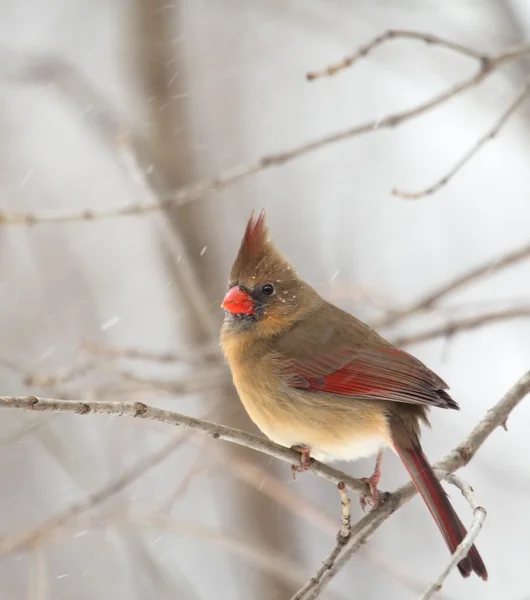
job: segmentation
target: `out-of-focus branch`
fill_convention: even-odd
[[[201,523],[193,523],[189,521],[179,521],[154,514],[140,515],[119,513],[115,515],[106,522],[107,526],[124,523],[157,530],[176,535],[180,538],[184,535],[217,545],[268,572],[277,576],[287,583],[294,583],[299,585],[304,576],[302,567],[287,556],[271,552],[255,544],[242,539],[231,536],[224,531],[220,531]],[[337,600],[337,596],[333,595],[334,600]]]
[[[82,362],[74,365],[68,368],[62,368],[58,371],[52,374],[46,375],[41,375],[33,373],[28,373],[23,379],[23,384],[30,387],[50,388],[54,388],[61,384],[65,384],[82,377],[97,367],[96,363],[93,361],[82,361]]]
[[[526,44],[510,49],[500,54],[494,55],[479,52],[466,46],[429,34],[406,30],[389,30],[377,36],[365,45],[360,47],[355,53],[320,71],[306,73],[307,80],[312,80],[326,76],[332,76],[350,67],[359,60],[367,56],[378,47],[388,42],[398,39],[413,40],[423,42],[429,45],[435,45],[477,61],[479,66],[478,81],[473,81],[473,77],[465,81],[459,86],[455,86],[455,92],[450,97],[455,96],[475,86],[494,70],[506,63],[523,58],[530,53],[530,45]],[[474,157],[485,144],[496,136],[509,118],[519,107],[527,97],[530,91],[527,84],[523,91],[499,118],[485,136],[481,137],[463,157],[452,167],[448,173],[432,185],[418,192],[406,192],[395,189],[391,192],[396,196],[408,199],[418,199],[435,193],[450,182],[455,175]]]
[[[103,503],[120,492],[166,458],[185,441],[185,437],[180,436],[173,439],[156,452],[142,459],[120,476],[96,492],[92,493],[87,499],[73,504],[64,511],[48,519],[35,528],[17,535],[9,536],[3,536],[0,542],[0,556],[4,556],[17,550],[40,543],[41,539],[64,525],[73,519]]]
[[[397,112],[334,132],[288,150],[266,155],[253,163],[237,166],[222,173],[217,177],[180,188],[168,197],[149,202],[134,203],[102,210],[58,211],[43,213],[0,213],[0,225],[33,225],[43,223],[63,223],[81,221],[89,221],[148,213],[172,206],[179,206],[224,190],[264,170],[279,166],[335,143],[379,130],[398,126],[435,108],[455,97],[479,85],[486,78],[505,64],[522,58],[530,52],[530,46],[521,46],[496,55],[482,54],[458,44],[418,32],[392,31],[379,36],[352,56],[337,65],[329,67],[320,74],[333,74],[353,64],[357,59],[365,56],[373,49],[388,40],[399,38],[419,39],[431,44],[442,46],[479,61],[479,70],[472,75],[426,101],[409,109]],[[27,60],[28,65],[24,65],[24,61],[19,61],[20,78],[26,81],[49,82],[58,83],[71,95],[90,88],[79,73],[66,60],[56,57],[42,57]],[[103,98],[99,104],[106,110],[100,112],[104,115],[103,124],[108,131],[117,131],[119,120]],[[315,73],[307,77],[313,79],[320,75]],[[10,77],[16,79],[16,73]]]
[[[430,45],[436,45],[470,58],[483,62],[488,62],[495,59],[490,56],[463,45],[449,41],[434,35],[408,30],[388,30],[383,33],[375,37],[368,43],[359,47],[353,54],[344,58],[340,61],[330,65],[319,71],[308,72],[306,76],[309,81],[319,78],[332,76],[342,71],[349,68],[360,59],[364,59],[374,50],[388,42],[398,39],[402,39],[420,41]],[[517,57],[521,57],[530,52],[530,45],[519,46]]]
[[[416,333],[406,334],[402,336],[392,337],[392,341],[396,346],[403,347],[413,344],[425,342],[442,337],[447,338],[451,338],[455,335],[466,331],[470,331],[488,324],[520,318],[526,318],[530,317],[530,306],[526,307],[511,308],[460,319]]]
[[[505,427],[507,419],[511,412],[530,392],[530,371],[522,376],[516,383],[486,415],[460,444],[441,461],[433,466],[437,475],[441,480],[468,463],[492,432],[499,426]],[[415,495],[415,489],[411,481],[392,494],[384,503],[357,522],[352,528],[350,539],[336,558],[334,562],[323,574],[319,581],[303,596],[298,600],[313,600],[319,596],[323,589],[357,551],[370,537],[375,530],[393,513]]]
[[[237,477],[269,497],[296,517],[304,519],[311,526],[330,536],[336,535],[336,522],[325,512],[320,508],[314,505],[297,491],[258,467],[254,461],[250,461],[238,456],[236,460],[225,461],[216,456],[217,462],[215,466],[223,466],[227,474]],[[364,550],[362,558],[375,565],[388,576],[414,593],[421,593],[425,584],[413,576],[397,567],[394,561],[382,555],[373,548]],[[439,593],[439,600],[451,600],[449,596]]]
[[[471,486],[456,476],[452,474],[445,479],[459,488],[473,510],[474,518],[466,536],[456,549],[446,567],[435,581],[434,580],[420,597],[419,600],[429,600],[438,592],[442,589],[443,584],[450,573],[462,559],[466,557],[481,529],[487,514],[484,508],[477,505]]]
[[[372,326],[378,328],[389,327],[406,318],[429,309],[436,305],[447,296],[463,287],[484,277],[492,275],[519,262],[526,260],[530,258],[530,243],[525,245],[510,252],[500,257],[495,258],[480,265],[457,277],[431,292],[424,297],[405,308],[393,311],[381,320]]]
[[[246,432],[138,403],[81,402],[29,397],[0,397],[0,407],[28,410],[82,414],[109,414],[150,419],[198,431],[213,437],[248,447],[293,464],[299,464],[298,453]],[[520,379],[486,415],[465,439],[444,459],[435,465],[437,476],[441,479],[468,463],[490,434],[499,426],[505,426],[511,412],[530,391],[530,371]],[[380,506],[358,522],[351,530],[350,538],[325,571],[320,579],[302,599],[317,598],[324,587],[385,520],[416,493],[412,483],[408,483],[395,492]],[[50,519],[32,531],[0,542],[0,555],[5,555],[15,550],[24,547],[116,493],[140,474],[153,465],[153,454],[123,476],[90,497],[88,501],[74,504],[65,512]],[[322,477],[337,484],[343,482],[355,492],[368,493],[368,487],[360,481],[314,460],[309,470]],[[167,454],[167,448],[163,448],[157,455],[160,461]]]
[[[422,190],[415,192],[409,192],[397,189],[392,190],[392,194],[400,198],[416,200],[435,193],[450,182],[453,178],[479,151],[486,143],[494,139],[507,121],[511,116],[521,105],[526,100],[530,93],[530,84],[527,84],[522,91],[494,124],[492,128],[473,145],[454,165],[446,174],[433,184]]]
[[[81,345],[82,349],[92,355],[115,359],[129,359],[163,363],[193,362],[197,362],[209,359],[220,359],[219,344],[206,344],[177,352],[177,351],[158,352],[142,350],[134,348],[122,348],[103,345],[92,341],[84,340]]]
[[[189,377],[174,380],[150,379],[139,376],[134,373],[120,370],[119,374],[122,379],[137,384],[139,388],[143,387],[147,389],[162,391],[173,394],[190,394],[211,391],[230,381],[228,370],[220,366],[218,369],[202,369]]]
[[[33,545],[33,550],[31,554],[30,579],[27,600],[46,600],[48,588],[48,577],[45,552],[43,545],[37,542]]]
[[[205,434],[215,439],[222,440],[255,450],[293,465],[300,465],[300,453],[275,443],[260,436],[251,433],[171,411],[161,409],[138,402],[120,402],[70,401],[58,399],[47,399],[30,396],[28,397],[0,397],[0,408],[12,408],[32,411],[72,413],[82,415],[95,414],[133,417],[157,421],[175,426],[179,426]],[[312,459],[309,471],[335,484],[342,482],[350,489],[356,493],[369,495],[369,486],[358,479],[352,477],[343,472]]]

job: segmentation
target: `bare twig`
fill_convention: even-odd
[[[212,343],[190,348],[180,352],[173,351],[161,352],[147,351],[134,348],[122,348],[107,346],[87,340],[83,340],[81,346],[87,353],[113,359],[130,359],[164,363],[187,362],[197,362],[211,358],[220,358],[219,345]]]
[[[470,331],[488,324],[492,323],[520,318],[526,318],[530,317],[530,305],[529,307],[511,308],[460,319],[443,325],[415,333],[407,334],[397,337],[392,337],[392,342],[397,346],[402,347],[413,344],[420,343],[443,337],[450,338],[459,333],[466,331]]]
[[[166,380],[141,377],[132,372],[122,371],[118,372],[122,379],[133,382],[139,386],[154,390],[163,391],[174,394],[191,394],[206,391],[210,391],[230,382],[228,371],[223,365],[217,369],[203,369],[199,372],[194,373],[191,377],[172,380]]]
[[[376,328],[388,327],[414,314],[422,312],[431,308],[437,304],[447,296],[469,284],[474,282],[486,276],[491,275],[530,258],[530,244],[526,244],[502,256],[486,262],[474,268],[452,280],[431,292],[421,299],[402,309],[390,312],[385,318],[374,324]]]
[[[337,486],[340,495],[341,501],[341,528],[338,535],[339,539],[343,540],[343,544],[350,537],[351,529],[351,504],[348,496],[346,487],[342,481]]]
[[[333,144],[378,130],[396,127],[437,107],[456,96],[477,86],[492,73],[507,63],[521,58],[530,52],[530,46],[521,46],[493,56],[479,53],[460,45],[436,37],[414,32],[384,33],[383,40],[401,37],[420,39],[429,43],[443,46],[479,61],[479,68],[477,72],[426,101],[411,108],[340,130],[285,151],[267,155],[253,163],[237,166],[212,179],[181,187],[169,197],[148,202],[134,203],[102,210],[62,211],[43,213],[0,213],[0,225],[24,225],[28,226],[43,223],[64,223],[80,221],[89,221],[144,214],[174,206],[180,206],[226,189],[241,181],[269,168],[276,167]],[[59,73],[63,78],[65,73],[71,76],[72,68],[58,58],[60,68],[51,68],[53,61],[48,57],[41,60],[48,68],[38,70],[38,64],[33,64],[30,72],[38,72],[40,82],[43,77],[51,81],[57,78]],[[358,56],[365,56],[370,49],[381,44],[376,39],[361,50]],[[110,126],[109,131],[115,131],[117,126]]]
[[[236,460],[232,460],[228,463],[218,460],[217,464],[224,466],[228,474],[239,478],[269,497],[298,518],[303,518],[312,526],[329,536],[336,535],[336,523],[321,509],[313,504],[304,496],[269,473],[262,470],[254,462],[238,456]],[[425,583],[413,577],[396,566],[395,562],[384,556],[371,547],[365,550],[361,556],[365,560],[369,561],[406,588],[415,593],[420,593],[424,588]],[[450,597],[444,594],[440,594],[440,600],[450,600]]]
[[[278,577],[290,584],[299,584],[303,577],[303,569],[298,564],[287,557],[278,553],[274,554],[264,548],[229,535],[225,532],[217,530],[200,523],[193,523],[189,521],[178,521],[155,515],[130,515],[121,513],[114,515],[114,518],[108,520],[107,525],[123,522],[167,532],[181,537],[184,535],[205,540],[222,547],[232,553]]]
[[[47,421],[36,420],[22,426],[13,432],[9,433],[4,437],[0,439],[0,447],[18,442],[19,441],[28,435],[29,435],[48,425]]]
[[[487,514],[484,508],[476,504],[472,488],[465,482],[454,475],[447,476],[447,481],[457,486],[471,506],[474,513],[474,518],[467,534],[455,551],[446,567],[435,581],[434,580],[420,597],[419,600],[430,600],[437,592],[441,590],[444,582],[450,573],[462,559],[466,557],[475,540],[479,534]]]
[[[31,387],[50,388],[54,388],[61,384],[67,383],[84,376],[89,372],[98,366],[92,361],[84,361],[69,368],[63,368],[51,375],[43,375],[28,373],[23,380],[24,385]]]
[[[474,512],[479,508],[479,505],[477,504],[473,488],[465,481],[461,478],[454,474],[450,474],[444,479],[449,483],[453,485],[458,488]]]
[[[434,466],[437,476],[441,479],[467,464],[489,436],[497,427],[505,425],[508,417],[513,409],[530,393],[530,371],[522,376],[517,382],[471,431],[464,441],[460,444],[441,461]],[[323,574],[321,578],[306,595],[299,600],[313,600],[318,597],[324,588],[331,580],[344,566],[355,552],[365,543],[376,529],[393,513],[415,495],[415,489],[411,481],[392,494],[384,503],[364,517],[353,526],[350,539],[335,560]]]
[[[18,535],[8,537],[4,536],[0,541],[0,556],[4,556],[17,550],[39,543],[41,539],[78,516],[103,503],[124,489],[166,458],[183,443],[183,438],[180,436],[173,439],[156,452],[138,461],[135,465],[113,481],[92,494],[86,499],[72,505],[64,511],[48,519],[35,528]]]
[[[306,592],[298,597],[297,600],[311,600],[318,598],[328,580],[332,578],[338,571],[341,556],[340,552],[345,546],[337,544],[316,574],[304,587],[306,587]],[[361,519],[352,529],[348,546],[349,557],[355,553],[362,547],[381,524],[386,520],[387,516],[383,515],[376,515],[376,517],[367,524],[363,523],[365,519]]]
[[[455,164],[445,175],[432,185],[424,189],[417,192],[409,192],[396,189],[392,189],[392,194],[401,198],[416,200],[435,193],[450,182],[453,178],[479,151],[486,143],[494,139],[510,117],[521,105],[527,98],[530,92],[530,84],[527,84],[523,90],[494,124],[492,128],[473,145]]]
[[[337,486],[341,500],[341,527],[336,537],[336,543],[333,549],[327,558],[323,561],[322,565],[317,572],[290,600],[300,600],[305,597],[308,592],[316,586],[328,569],[332,567],[341,550],[350,537],[351,531],[351,506],[346,487],[342,481]]]
[[[420,41],[430,45],[436,45],[476,60],[483,62],[490,60],[489,56],[462,45],[444,39],[437,36],[414,31],[404,30],[388,30],[374,38],[366,44],[359,47],[354,54],[344,58],[339,62],[332,64],[321,70],[307,73],[306,78],[311,81],[321,77],[332,76],[350,67],[359,60],[367,57],[372,51],[390,41],[398,39],[404,39]],[[521,56],[530,51],[530,46],[520,46]]]
[[[171,411],[161,409],[138,402],[133,403],[123,402],[71,401],[56,399],[48,399],[31,397],[0,397],[0,408],[15,408],[32,411],[72,413],[81,415],[96,414],[134,417],[152,420],[197,431],[216,439],[222,440],[255,450],[283,461],[289,464],[300,465],[300,453],[276,444],[260,436],[251,433]],[[369,488],[365,483],[338,470],[314,460],[309,466],[309,471],[333,483],[337,484],[342,481],[350,489],[356,493],[363,494],[369,494]]]
[[[80,414],[109,414],[150,419],[199,431],[210,436],[254,449],[292,464],[299,464],[299,455],[295,451],[279,446],[260,437],[238,430],[137,403],[80,402],[51,399],[38,399],[34,397],[0,397],[0,407],[16,408],[24,410],[62,412]],[[461,444],[435,466],[437,476],[441,479],[468,463],[490,434],[499,426],[505,426],[510,413],[530,391],[530,371],[520,379],[486,415]],[[349,559],[370,537],[375,530],[394,512],[415,494],[413,483],[408,483],[395,492],[380,506],[358,522],[352,529],[350,538],[331,564],[327,566],[320,579],[305,598],[317,598],[324,587]],[[67,512],[49,520],[32,532],[0,542],[0,556],[25,546],[96,504],[101,503],[121,485],[131,480],[129,474],[91,496],[89,501],[73,505]],[[355,492],[366,493],[368,487],[361,482],[315,461],[310,467],[310,471],[336,483],[342,481]],[[142,464],[144,469],[152,465],[152,456]],[[133,472],[136,478],[140,470],[137,464]]]

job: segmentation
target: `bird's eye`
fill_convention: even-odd
[[[266,296],[270,296],[273,295],[275,290],[273,285],[268,283],[266,284],[264,284],[261,289],[262,294]]]

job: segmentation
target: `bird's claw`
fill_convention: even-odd
[[[292,446],[291,449],[295,450],[301,454],[300,464],[296,465],[292,464],[291,468],[293,480],[296,480],[296,472],[304,472],[308,471],[311,463],[311,459],[310,454],[311,451],[309,447],[305,446]]]
[[[371,505],[371,510],[373,510],[379,506],[380,500],[380,493],[377,487],[379,480],[379,476],[376,478],[373,476],[369,478],[361,478],[360,480],[364,483],[368,485],[370,489],[370,494],[364,494],[360,496],[360,502],[363,512],[367,513],[367,506]]]
[[[370,478],[361,478],[362,482],[369,486],[370,491],[370,495],[361,495],[360,502],[363,512],[367,513],[367,505],[370,504],[372,508],[369,510],[373,510],[379,506],[380,502],[380,493],[377,487],[381,477],[381,472],[382,450],[380,450],[377,456],[375,468],[373,473]]]

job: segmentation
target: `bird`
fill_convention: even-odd
[[[220,340],[237,392],[250,418],[267,437],[278,444],[298,450],[301,454],[300,470],[308,470],[311,458],[328,463],[377,455],[375,471],[368,481],[374,506],[379,502],[378,484],[383,450],[388,447],[400,458],[436,523],[452,554],[468,533],[423,452],[420,440],[420,425],[429,425],[427,414],[431,407],[459,410],[459,405],[449,396],[447,384],[417,358],[394,346],[366,324],[322,298],[313,287],[301,279],[293,267],[270,240],[263,210],[256,219],[252,214],[247,224],[239,250],[230,272],[227,292],[221,305],[225,311]],[[486,581],[488,571],[474,544],[457,566],[461,575],[466,578],[473,572]]]

